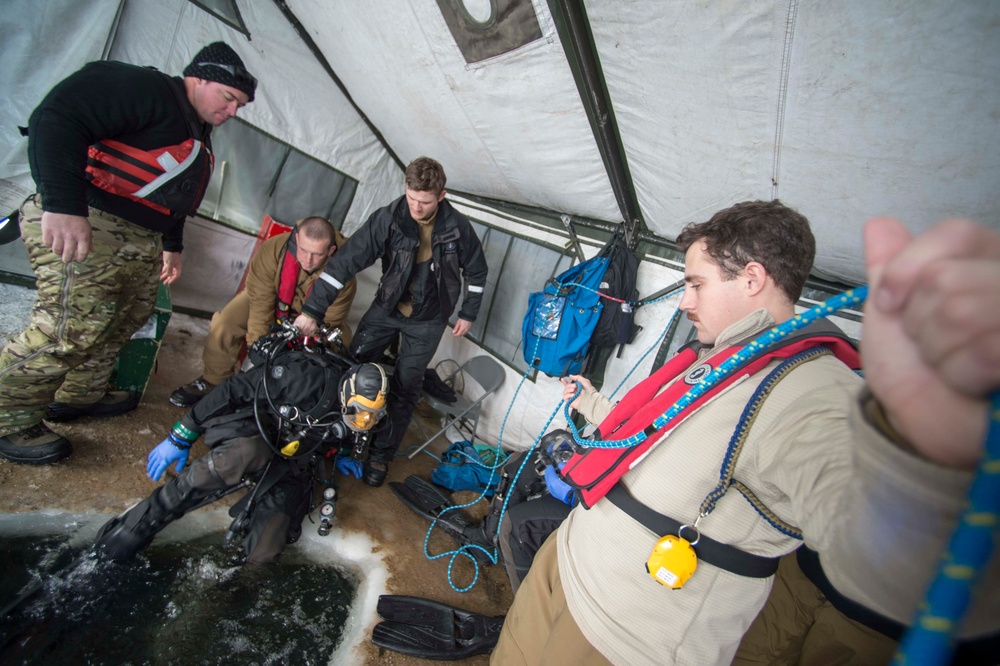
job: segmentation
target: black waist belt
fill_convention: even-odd
[[[754,578],[766,578],[776,574],[780,557],[770,558],[747,553],[733,546],[718,542],[702,534],[694,548],[699,560],[738,575]],[[616,506],[648,529],[658,535],[677,534],[682,524],[669,517],[654,511],[631,496],[619,482],[605,497]]]
[[[866,626],[896,641],[900,640],[907,627],[900,623],[876,612],[838,592],[826,576],[821,566],[818,553],[802,545],[796,552],[796,558],[799,566],[803,573],[821,592],[831,604],[840,612],[849,618]]]
[[[834,608],[850,619],[855,621],[896,641],[900,641],[908,627],[869,608],[839,593],[830,582],[822,568],[818,553],[802,545],[796,552],[796,559],[803,574],[815,585]],[[956,640],[954,657],[951,663],[969,666],[991,666],[997,664],[1000,653],[1000,634],[991,634],[979,637]]]

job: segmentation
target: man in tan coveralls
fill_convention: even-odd
[[[277,319],[296,315],[328,260],[347,239],[323,217],[307,217],[295,224],[295,232],[279,234],[262,243],[250,262],[244,290],[239,293],[220,311],[213,316],[203,352],[204,373],[201,377],[175,390],[169,399],[172,404],[182,407],[191,407],[217,385],[235,372],[235,366],[244,341],[249,346],[258,338],[268,333],[270,327]],[[340,328],[345,346],[350,346],[352,334],[346,322],[356,291],[356,280],[351,279],[325,313],[324,321],[332,328]],[[288,261],[298,262],[298,270],[285,266]],[[283,301],[282,294],[293,297],[290,302]]]

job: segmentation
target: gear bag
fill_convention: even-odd
[[[608,265],[608,257],[599,255],[571,268],[552,279],[543,291],[532,293],[529,297],[528,310],[522,326],[524,360],[531,366],[553,377],[559,377],[580,373],[594,331],[604,306],[598,293]]]
[[[595,347],[610,347],[619,346],[619,357],[623,346],[631,341],[638,329],[633,320],[633,303],[638,301],[639,292],[636,287],[639,259],[628,247],[622,235],[616,233],[605,246],[599,255],[607,258],[608,262],[600,287],[602,293],[624,302],[611,301],[606,299],[596,326],[591,336],[590,343]]]
[[[500,471],[492,468],[506,460],[507,454],[501,450],[497,455],[497,448],[484,444],[473,445],[469,440],[454,443],[442,454],[441,463],[433,470],[431,478],[433,483],[454,491],[463,490],[471,490],[484,493],[487,497],[493,497],[500,480]]]

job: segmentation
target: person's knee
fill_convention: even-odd
[[[248,326],[248,312],[244,312],[242,305],[235,297],[221,311],[214,313],[210,321],[208,334],[206,342],[210,340],[222,343],[244,340],[247,334]]]

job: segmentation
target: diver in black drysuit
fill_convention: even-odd
[[[98,534],[96,545],[97,556],[122,563],[150,543],[159,531],[189,511],[222,496],[253,479],[257,483],[229,513],[236,516],[229,535],[242,537],[246,562],[271,562],[287,544],[299,539],[301,523],[314,506],[314,470],[323,455],[353,439],[355,409],[341,411],[341,399],[353,406],[361,395],[369,416],[356,419],[369,429],[385,414],[385,372],[373,363],[347,368],[321,351],[282,351],[268,362],[226,379],[182,417],[164,440],[148,456],[147,473],[155,481],[175,462],[178,474],[137,505],[107,523]],[[210,452],[185,468],[191,444],[203,433]]]

